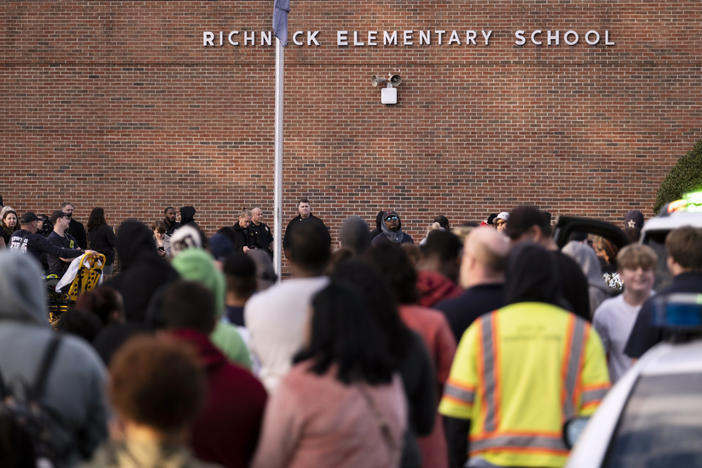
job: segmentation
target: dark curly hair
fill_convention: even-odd
[[[380,384],[390,382],[396,364],[390,354],[388,341],[355,291],[340,283],[332,282],[312,298],[312,315],[310,321],[310,341],[294,358],[295,363],[307,360],[313,362],[308,371],[321,375],[334,366],[337,368],[336,379],[346,384],[354,382],[366,382],[370,384]]]
[[[419,294],[416,286],[417,280],[417,273],[408,255],[400,245],[392,243],[388,243],[381,246],[373,247],[366,252],[365,259],[375,266],[385,279],[394,297],[397,304],[415,304],[419,299]]]

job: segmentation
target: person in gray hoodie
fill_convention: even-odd
[[[594,317],[594,312],[602,302],[610,297],[610,292],[604,282],[602,272],[598,258],[595,252],[586,242],[571,241],[562,248],[562,252],[575,260],[581,268],[587,279],[588,283],[589,301],[591,313],[590,317]]]
[[[77,338],[65,335],[61,339],[47,377],[42,403],[57,416],[59,424],[52,426],[52,440],[62,442],[60,465],[73,466],[81,459],[87,459],[96,447],[107,437],[107,422],[109,412],[104,391],[106,371],[95,351],[85,342]],[[0,335],[0,371],[6,383],[23,381],[33,383],[45,350],[55,333],[49,326],[46,290],[40,265],[30,256],[11,250],[2,250],[0,254]]]

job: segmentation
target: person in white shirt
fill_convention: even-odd
[[[657,260],[657,254],[648,246],[636,244],[631,244],[621,249],[616,258],[619,274],[624,287],[623,293],[613,298],[608,299],[601,303],[595,312],[593,324],[601,338],[607,355],[610,378],[613,383],[619,379],[632,364],[632,359],[625,355],[623,351],[641,306],[651,295],[655,277],[654,273]]]
[[[244,308],[244,321],[250,335],[249,347],[261,364],[260,377],[269,393],[274,390],[283,376],[290,370],[293,355],[301,349],[304,339],[311,297],[327,285],[328,279],[324,274],[330,255],[331,240],[327,229],[320,223],[301,223],[290,233],[289,243],[285,253],[290,265],[292,277],[250,298]]]

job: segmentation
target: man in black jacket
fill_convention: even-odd
[[[296,226],[302,223],[316,223],[328,230],[328,229],[321,219],[315,216],[311,212],[311,208],[309,200],[306,198],[301,198],[298,204],[298,215],[291,220],[288,224],[284,235],[283,244],[283,250],[288,249],[290,240],[290,234],[295,227]]]
[[[264,251],[272,258],[273,256],[273,252],[272,247],[273,237],[269,227],[262,221],[263,217],[263,210],[259,207],[254,207],[251,211],[251,224],[249,228],[254,234],[254,243],[255,247]]]
[[[218,230],[217,233],[227,236],[232,242],[234,252],[245,253],[250,249],[255,247],[255,233],[250,229],[251,219],[251,215],[248,210],[244,210],[239,214],[237,223],[230,227],[224,227]]]
[[[64,258],[73,258],[83,253],[82,249],[63,248],[52,244],[43,236],[37,233],[39,218],[32,212],[25,212],[20,219],[20,225],[21,229],[14,232],[10,240],[9,248],[18,250],[24,253],[30,253],[41,264],[42,254],[48,254]]]
[[[176,212],[174,207],[168,207],[164,209],[164,217],[163,221],[166,227],[165,235],[171,236],[175,230],[178,226],[178,223],[176,221]]]
[[[61,206],[61,211],[65,213],[70,216],[70,224],[67,230],[68,233],[76,239],[78,246],[82,249],[87,249],[87,236],[86,231],[84,225],[73,218],[74,206],[71,202],[64,202]]]
[[[64,255],[60,256],[51,253],[47,253],[48,271],[49,274],[55,274],[59,279],[63,276],[73,259],[81,254],[82,250],[78,249],[77,242],[75,238],[67,231],[71,218],[71,216],[62,211],[55,211],[52,215],[50,219],[54,226],[53,230],[47,238],[47,241],[54,246],[72,249],[74,253],[69,256]]]

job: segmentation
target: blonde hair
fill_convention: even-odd
[[[646,245],[638,244],[630,244],[621,249],[617,255],[616,260],[618,269],[629,269],[634,270],[640,267],[645,270],[653,269],[657,263],[658,257],[654,250]]]

